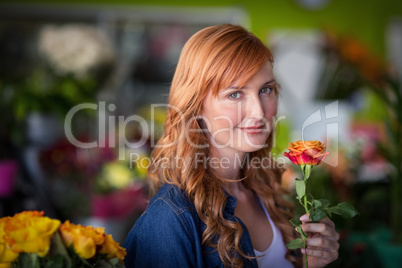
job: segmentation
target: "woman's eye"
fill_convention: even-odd
[[[230,99],[237,99],[241,97],[241,94],[238,92],[234,92],[236,93],[231,93],[229,96]]]
[[[261,93],[270,93],[272,89],[269,87],[265,87],[261,89],[260,92]]]

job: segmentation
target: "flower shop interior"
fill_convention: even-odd
[[[327,267],[400,267],[402,256],[402,3],[398,0],[278,0],[254,1],[232,0],[174,0],[60,1],[15,0],[0,3],[0,218],[28,210],[44,211],[45,216],[78,224],[102,227],[122,244],[129,230],[146,207],[149,196],[147,173],[152,149],[163,132],[170,83],[182,47],[191,35],[207,26],[224,23],[240,24],[250,30],[268,45],[273,53],[275,77],[281,86],[273,152],[278,161],[286,161],[286,170],[282,178],[282,186],[295,196],[294,181],[302,172],[282,156],[290,140],[322,140],[330,154],[323,164],[315,168],[308,185],[314,195],[330,199],[331,203],[349,202],[359,211],[359,215],[350,220],[334,217],[340,239],[339,259]]]

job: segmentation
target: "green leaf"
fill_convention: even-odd
[[[313,208],[322,207],[322,202],[319,200],[313,199],[312,201],[311,199],[312,206]]]
[[[330,203],[330,201],[326,199],[319,199],[319,200],[324,208],[325,208],[329,207]]]
[[[303,240],[307,238],[307,234],[305,233],[304,232],[301,226],[302,225],[300,225],[296,227],[298,233],[301,234]]]
[[[118,262],[115,266],[115,268],[126,268],[125,265],[119,262],[119,264]]]
[[[64,244],[61,237],[59,232],[58,231],[52,236],[51,241],[51,246],[50,250],[49,255],[60,260],[57,261],[62,263],[62,267],[71,268],[72,266],[72,261]]]
[[[330,204],[330,202],[328,200],[324,199],[313,199],[312,201],[311,199],[312,208],[310,211],[310,215],[309,219],[312,221],[318,221],[322,220],[325,216],[330,215],[331,215],[331,210],[330,212],[327,208]]]
[[[81,261],[82,268],[87,267],[94,267],[90,264],[92,263],[90,263],[85,259],[80,257],[80,261]]]
[[[332,213],[330,209],[331,208],[326,208],[326,212],[329,217],[332,218]]]
[[[19,266],[20,267],[39,267],[39,258],[37,254],[33,253],[21,253],[18,258]]]
[[[300,199],[305,195],[306,187],[305,182],[304,180],[296,179],[295,182],[295,187],[298,199]]]
[[[98,268],[112,268],[115,266],[105,260],[100,260],[100,261],[96,263],[95,267]]]
[[[119,259],[117,258],[113,258],[109,260],[109,263],[113,265],[114,266],[115,266],[119,263]]]
[[[290,249],[294,249],[303,248],[305,247],[305,243],[301,238],[297,238],[297,239],[292,240],[288,243],[286,244],[286,248]]]
[[[310,214],[309,219],[312,221],[319,221],[323,219],[327,215],[326,211],[323,206],[318,206],[320,207],[314,207],[310,210]]]
[[[332,213],[338,214],[344,218],[351,218],[359,214],[359,213],[353,206],[346,202],[342,202],[344,203],[339,203],[339,204],[333,207],[328,208],[328,210]]]
[[[63,268],[67,267],[65,265],[64,258],[60,255],[56,255],[58,256],[53,257],[46,261],[44,265],[42,266],[45,268]]]
[[[299,224],[299,222],[295,219],[291,219],[290,221],[294,227],[297,227]]]
[[[312,201],[311,199],[312,206],[316,208],[320,207],[325,208],[327,208],[330,204],[330,202],[328,200],[324,199],[313,199]]]
[[[120,267],[121,263],[120,265],[120,261],[119,258],[113,258],[109,260],[109,262],[112,266],[113,264],[113,267]]]
[[[71,257],[72,262],[72,266],[73,268],[77,267],[82,268],[89,267],[87,268],[94,267],[88,261],[80,257],[75,251],[73,247],[73,245],[71,245],[68,249],[68,251]]]

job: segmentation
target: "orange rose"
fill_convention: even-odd
[[[91,226],[85,226],[73,224],[67,221],[60,226],[60,231],[64,244],[68,247],[72,245],[76,253],[81,257],[85,259],[91,258],[95,255],[96,251],[96,247],[103,244],[105,235],[104,228],[94,228]]]
[[[43,216],[43,212],[33,211],[25,211],[14,215],[8,220],[4,226],[5,235],[3,237],[9,248],[11,249],[16,253],[20,252],[35,253],[39,256],[42,257],[46,256],[50,248],[51,238],[61,224],[59,220],[55,220]]]
[[[0,268],[2,267],[1,265],[2,263],[6,263],[11,264],[19,255],[19,253],[12,251],[10,247],[6,242],[4,238],[5,238],[6,234],[5,229],[4,231],[6,223],[12,218],[10,217],[5,217],[0,219]]]
[[[110,259],[116,257],[120,260],[123,260],[125,255],[126,255],[126,251],[124,247],[119,246],[119,243],[115,242],[112,237],[111,235],[106,235],[104,243],[103,243],[99,252],[102,254],[107,254],[107,258]]]
[[[284,155],[289,158],[292,163],[298,165],[316,165],[320,164],[329,153],[330,152],[324,153],[326,148],[324,144],[319,141],[315,140],[316,141],[298,141],[294,143],[290,143],[288,148],[289,152],[285,152]]]

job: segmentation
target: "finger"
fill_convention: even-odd
[[[335,225],[333,221],[327,216],[325,217],[321,220],[319,221],[322,223],[326,224],[331,227],[335,228]],[[302,223],[310,222],[309,215],[311,214],[309,213],[303,215],[299,218]]]
[[[319,222],[326,224],[331,227],[335,228],[335,224],[334,223],[330,218],[326,216],[327,217],[325,217]]]
[[[309,222],[310,221],[309,218],[310,213],[308,213],[303,215],[299,218],[302,223]]]
[[[309,233],[313,232],[314,233],[318,233],[322,235],[323,236],[327,237],[332,240],[336,241],[339,240],[339,234],[335,231],[334,227],[331,227],[324,223],[306,223],[301,225],[304,232],[308,232]]]
[[[306,249],[302,248],[301,251],[302,254],[306,254],[307,252],[307,256],[312,257],[328,260],[328,263],[333,261],[337,259],[339,254],[338,253],[337,251],[328,251],[324,250],[310,249],[308,248],[306,252]]]
[[[313,247],[311,248],[325,249],[331,251],[338,251],[339,247],[339,243],[336,241],[322,237],[316,237],[312,238],[308,238],[306,241],[307,246],[310,248]]]

